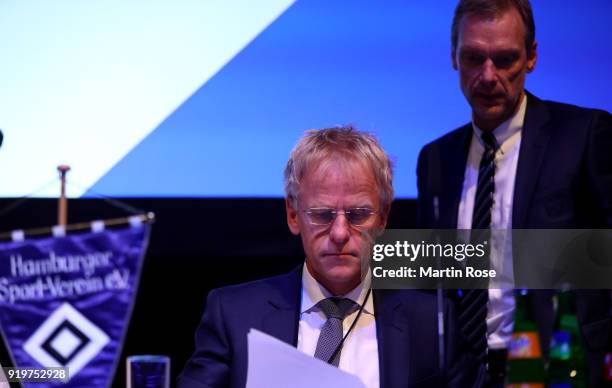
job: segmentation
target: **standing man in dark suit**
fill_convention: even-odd
[[[524,90],[526,75],[534,70],[537,58],[534,21],[529,0],[461,0],[456,9],[452,24],[452,65],[458,71],[461,89],[472,110],[472,121],[425,146],[420,154],[417,168],[419,195],[419,222],[422,227],[471,229],[476,218],[487,220],[478,227],[495,229],[558,228],[608,228],[612,226],[612,120],[608,112],[541,100]],[[604,352],[610,348],[612,325],[609,290],[576,291],[577,311],[589,359],[591,384],[595,384],[601,379]],[[505,357],[513,326],[514,299],[511,290],[489,290],[484,302],[488,337],[488,365],[490,386],[502,386],[505,372]],[[539,323],[543,351],[547,351],[554,320],[550,293],[536,293],[539,305],[536,318]],[[512,243],[498,245],[497,251],[502,264],[512,269]]]
[[[464,349],[463,339],[459,332],[452,303],[444,300],[446,311],[446,371],[438,367],[437,346],[436,295],[427,291],[411,290],[370,290],[371,277],[367,264],[373,240],[385,227],[393,195],[391,164],[385,152],[372,136],[349,127],[308,131],[293,150],[285,170],[286,208],[288,226],[292,233],[301,236],[306,259],[304,264],[288,274],[244,284],[214,290],[209,293],[205,312],[196,333],[196,349],[179,379],[178,387],[245,387],[247,372],[247,332],[254,327],[296,347],[303,352],[325,361],[359,377],[367,387],[479,387],[484,375],[484,364],[477,364]]]

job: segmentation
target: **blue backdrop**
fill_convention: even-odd
[[[121,157],[94,175],[80,194],[87,194],[87,188],[106,195],[120,196],[219,197],[282,197],[282,172],[290,150],[304,130],[350,123],[377,135],[396,162],[395,186],[398,198],[416,197],[415,170],[418,151],[426,143],[469,120],[469,109],[459,89],[457,74],[450,65],[450,24],[455,2],[403,1],[369,2],[308,0],[293,3],[225,63],[211,78],[193,87],[195,91],[173,108]],[[609,27],[612,2],[605,0],[591,0],[587,3],[575,1],[553,2],[534,1],[539,56],[536,71],[528,76],[527,88],[541,98],[612,110],[612,49],[612,31]],[[180,71],[166,73],[165,86],[169,91]],[[128,109],[117,120],[134,119]],[[201,49],[197,44],[186,48],[195,52]],[[5,145],[10,142],[10,134],[5,130]],[[104,136],[103,131],[95,131],[91,136]],[[242,27],[238,24],[231,28],[237,31]]]

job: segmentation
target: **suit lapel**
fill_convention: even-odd
[[[374,290],[373,292],[379,358],[380,387],[397,386],[408,386],[409,379],[408,378],[410,371],[406,369],[410,366],[409,353],[406,344],[409,342],[402,338],[408,335],[406,326],[401,316],[401,301],[397,298],[393,297],[392,291]],[[405,364],[405,368],[398,367],[400,361]]]
[[[548,109],[543,102],[531,94],[527,93],[527,105],[521,139],[518,164],[516,173],[513,204],[512,224],[513,228],[527,228],[527,216],[529,212],[529,207],[535,188],[552,130],[552,128],[548,125],[549,117]]]
[[[470,123],[459,129],[459,143],[449,144],[449,149],[441,149],[443,163],[441,163],[442,169],[441,173],[443,190],[440,203],[440,225],[437,227],[453,229],[457,227],[458,211],[462,193],[465,171],[469,149],[472,136],[472,127]]]
[[[301,300],[301,291],[302,265],[289,273],[280,286],[268,295],[268,304],[269,310],[263,315],[262,322],[263,331],[293,346],[297,346],[297,339]]]

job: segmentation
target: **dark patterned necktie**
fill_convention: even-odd
[[[321,330],[317,344],[316,350],[314,356],[335,366],[339,365],[341,349],[338,350],[332,360],[332,356],[342,342],[343,334],[343,327],[342,323],[344,319],[352,310],[357,305],[351,299],[332,297],[320,301],[318,305],[327,317],[327,319]]]
[[[472,223],[472,229],[489,229],[491,226],[491,210],[493,203],[493,197],[495,190],[495,154],[498,147],[496,140],[493,134],[489,132],[483,132],[481,136],[484,143],[485,148],[480,162],[476,194],[475,196]]]
[[[493,197],[495,190],[495,153],[499,147],[494,136],[491,132],[483,132],[481,136],[485,148],[480,162],[477,186],[473,210],[472,229],[491,229],[491,211],[493,204]],[[474,349],[479,360],[484,360],[487,353],[487,327],[486,323],[488,295],[488,289],[472,289],[466,291],[460,300],[459,309],[459,323],[462,331],[469,345]]]

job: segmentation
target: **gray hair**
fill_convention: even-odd
[[[393,177],[392,164],[388,156],[378,141],[372,134],[358,130],[351,125],[307,131],[292,150],[284,172],[284,183],[286,196],[292,200],[294,205],[299,192],[300,182],[309,167],[339,155],[343,160],[366,162],[367,166],[371,169],[380,190],[381,209],[388,209],[393,199],[394,194],[392,182]]]

